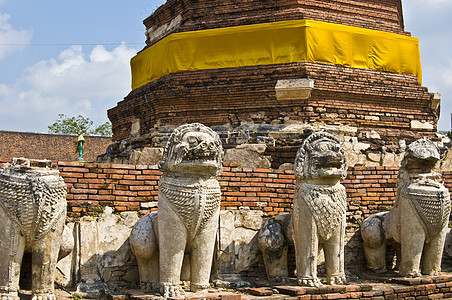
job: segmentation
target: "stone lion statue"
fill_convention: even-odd
[[[346,222],[346,196],[345,187],[340,184],[340,180],[346,177],[347,166],[345,160],[345,153],[341,142],[334,136],[326,132],[317,132],[310,135],[303,143],[296,156],[295,165],[296,186],[294,196],[293,225],[297,275],[299,285],[310,286],[317,286],[321,285],[317,275],[317,261],[319,246],[323,247],[325,259],[326,278],[327,284],[344,284],[346,280],[344,270],[344,241]]]
[[[386,271],[386,243],[394,243],[399,249],[400,256],[398,260],[400,277],[418,277],[422,274],[429,275],[437,275],[441,270],[441,261],[451,207],[450,202],[450,195],[448,189],[444,186],[440,175],[432,171],[440,156],[439,151],[433,142],[426,139],[420,139],[410,144],[406,151],[399,170],[397,181],[397,194],[394,206],[391,211],[372,215],[363,222],[361,229],[365,255],[368,267],[372,270],[380,273]]]
[[[141,285],[145,289],[154,289],[159,287],[161,292],[165,297],[176,296],[181,293],[180,283],[183,267],[184,256],[186,256],[185,268],[185,277],[189,277],[192,292],[205,289],[210,286],[209,282],[219,215],[221,191],[216,176],[221,175],[223,151],[219,137],[213,130],[199,123],[194,123],[181,126],[174,130],[166,145],[159,167],[163,174],[159,182],[158,213],[152,213],[145,216],[137,222],[131,233],[130,240],[131,248],[137,258],[139,268]]]
[[[345,160],[345,153],[342,145],[336,137],[326,132],[318,132],[310,135],[303,143],[296,156],[295,165],[296,184],[295,188],[293,213],[276,216],[264,222],[258,236],[260,247],[262,251],[268,279],[274,282],[285,282],[288,276],[287,261],[287,254],[288,244],[294,244],[295,250],[298,285],[320,287],[321,283],[317,276],[317,261],[319,250],[323,247],[325,260],[327,283],[332,284],[342,284],[346,282],[344,270],[344,246],[346,202],[345,188],[340,184],[340,180],[346,177],[347,166]]]
[[[24,252],[32,252],[32,300],[56,300],[54,293],[54,274],[58,259],[67,255],[72,251],[73,243],[73,238],[67,227],[65,232],[66,206],[66,194],[67,188],[65,183],[58,171],[50,168],[50,161],[36,161],[24,159],[14,159],[12,163],[5,164],[0,170],[0,256],[0,299],[19,299],[18,294],[21,264]]]

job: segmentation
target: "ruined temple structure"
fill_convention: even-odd
[[[258,144],[265,145],[260,154],[268,159],[267,164],[276,169],[285,163],[291,163],[302,140],[314,130],[323,128],[341,137],[347,149],[356,151],[349,165],[398,165],[406,144],[423,136],[438,140],[436,135],[440,104],[440,95],[431,93],[422,84],[422,75],[418,40],[404,30],[401,0],[340,0],[328,1],[306,0],[263,1],[259,0],[169,0],[143,21],[146,27],[146,47],[131,60],[132,76],[132,92],[107,113],[113,125],[113,144],[109,152],[111,161],[135,164],[144,149],[163,146],[171,130],[184,123],[199,122],[211,127],[220,134],[225,149],[231,149],[242,144]]]

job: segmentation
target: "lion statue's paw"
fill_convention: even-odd
[[[425,273],[423,272],[424,275],[433,276],[440,276],[442,275],[440,270],[435,269],[435,270],[426,271]]]
[[[298,285],[302,286],[313,287],[318,287],[322,286],[322,284],[319,279],[315,276],[313,277],[307,277],[299,278],[298,281]]]
[[[327,283],[331,285],[340,285],[347,284],[347,280],[345,274],[342,274],[338,275],[334,275],[328,278],[327,279]]]
[[[418,271],[412,270],[414,271],[405,272],[401,271],[400,274],[402,277],[411,278],[415,278],[420,277],[423,275]]]
[[[38,293],[33,295],[32,300],[56,300],[56,296],[52,293]]]
[[[157,282],[141,282],[140,285],[141,290],[145,292],[158,291],[159,289],[159,283]]]
[[[160,290],[161,293],[164,297],[165,298],[181,296],[183,294],[179,285],[170,283],[161,283]]]
[[[18,300],[20,299],[17,293],[18,292],[12,292],[8,293],[6,292],[4,293],[0,293],[0,300]]]

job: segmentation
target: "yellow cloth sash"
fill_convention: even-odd
[[[163,76],[177,72],[235,67],[278,64],[309,61],[313,62],[384,71],[396,73],[416,75],[420,83],[422,79],[422,74],[419,49],[419,42],[417,38],[391,33],[349,26],[309,20],[293,20],[187,32],[171,34],[155,44],[139,53],[131,59],[132,81],[132,90]]]

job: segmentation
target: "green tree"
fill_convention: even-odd
[[[111,123],[107,121],[107,122],[99,126],[93,128],[94,124],[89,118],[79,115],[76,117],[69,117],[64,114],[59,114],[57,120],[52,124],[48,126],[49,133],[66,134],[80,134],[97,135],[112,136],[112,127]]]
[[[90,134],[95,135],[111,136],[112,134],[112,124],[108,121],[101,125],[100,125],[92,130],[91,129]]]

